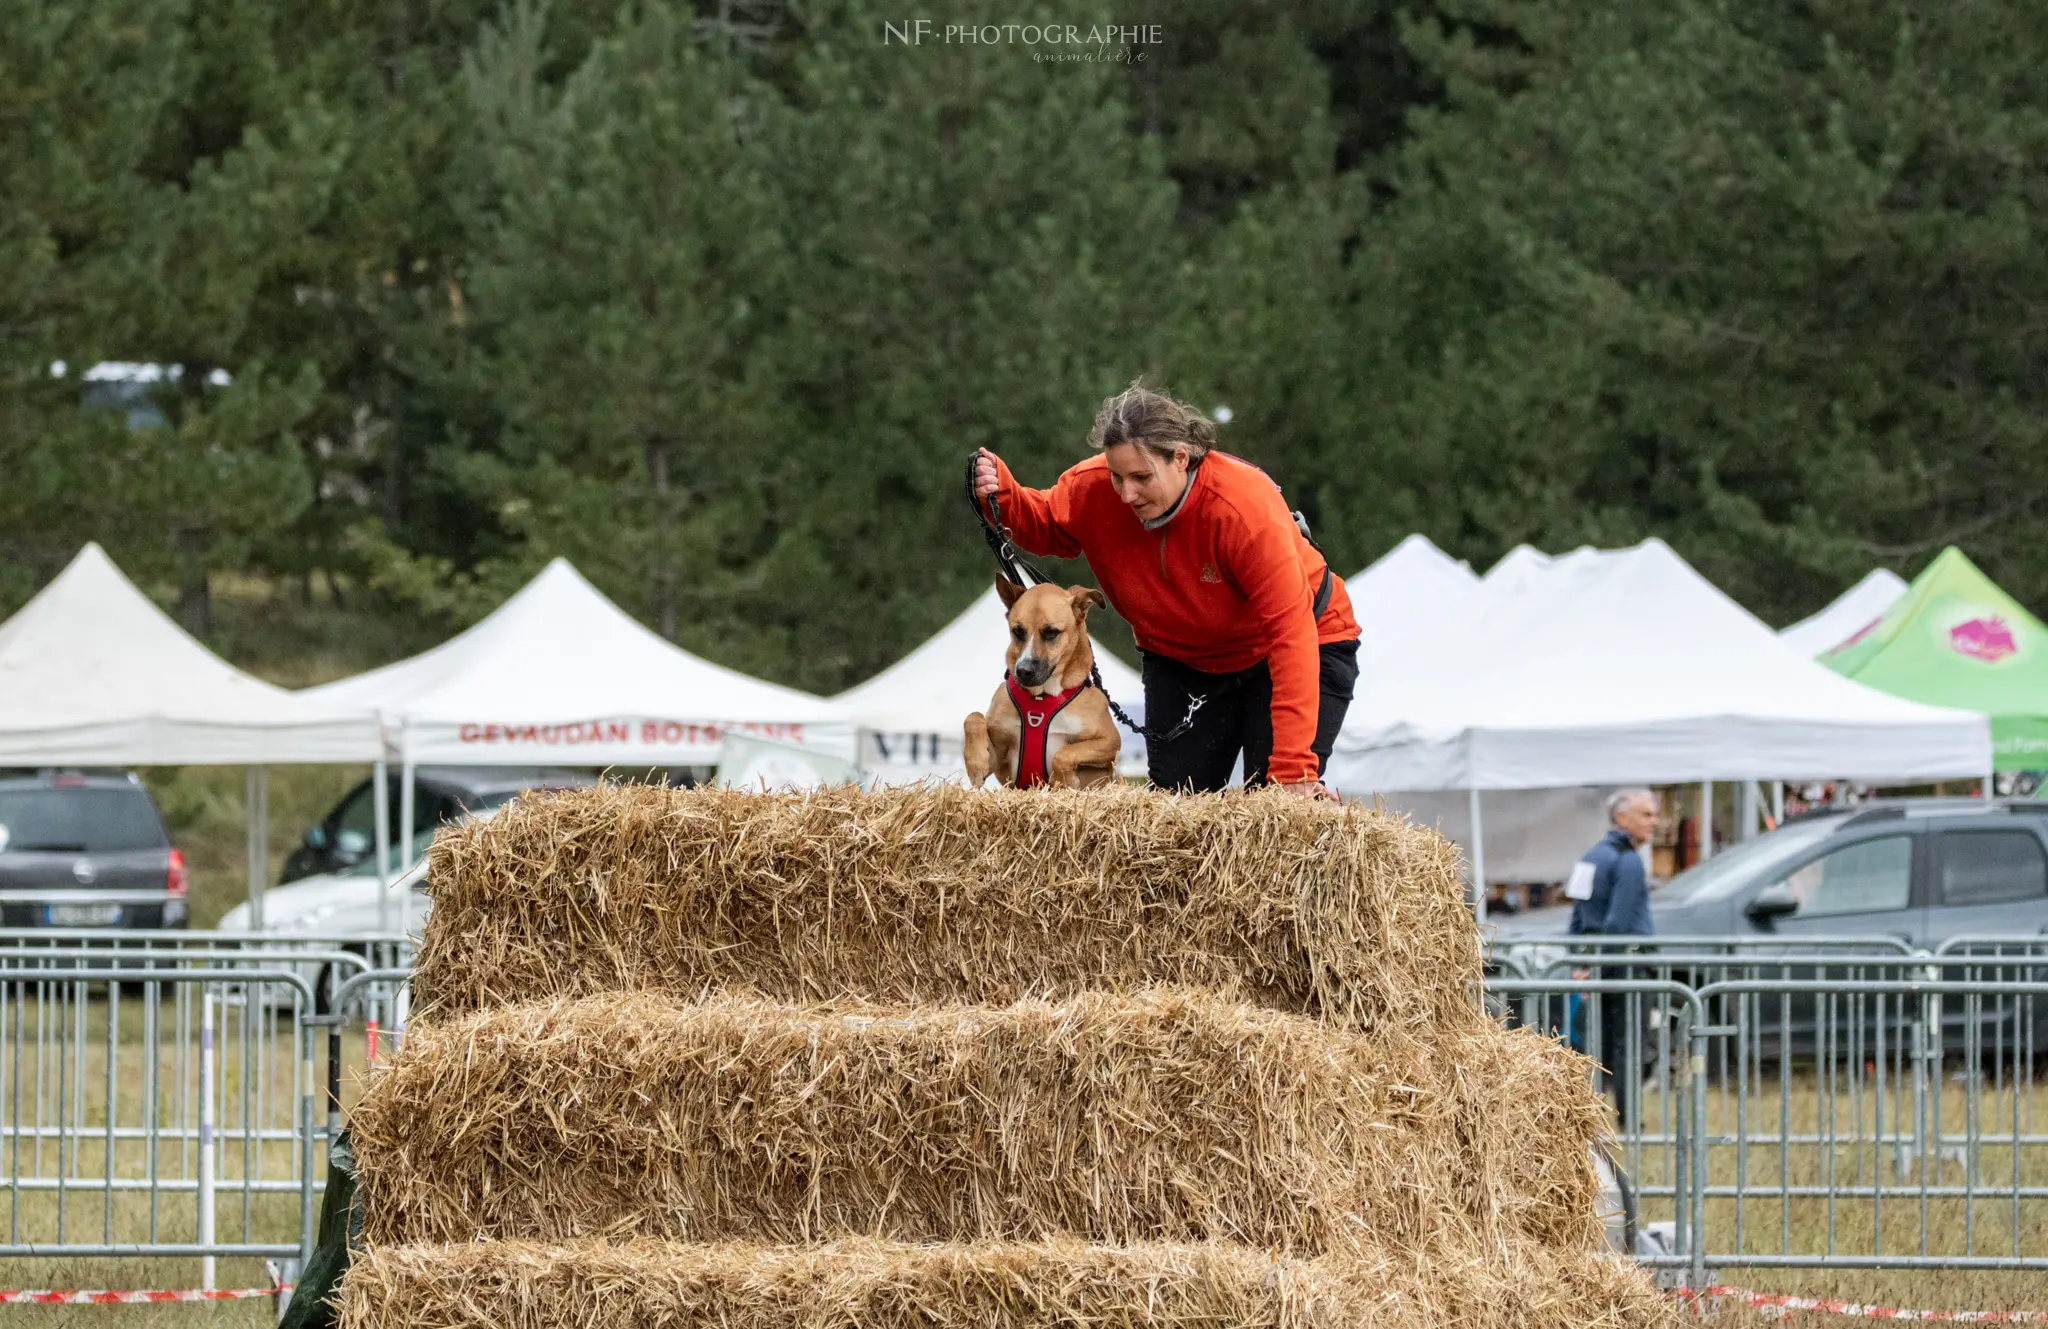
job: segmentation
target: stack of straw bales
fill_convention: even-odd
[[[1670,1313],[1638,1271],[1599,1255],[1589,1146],[1604,1120],[1580,1059],[1545,1039],[1499,1028],[1476,1011],[1477,944],[1449,845],[1398,820],[1273,796],[1179,797],[1128,790],[982,793],[937,789],[774,796],[632,787],[571,791],[443,835],[433,850],[434,913],[414,981],[416,1020],[401,1054],[377,1070],[353,1119],[367,1242],[343,1284],[342,1323],[352,1326],[744,1325],[745,1329],[995,1329],[1100,1323],[1165,1329],[1344,1326],[1664,1324]]]

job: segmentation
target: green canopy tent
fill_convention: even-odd
[[[2048,768],[2048,628],[1992,581],[1957,548],[1948,547],[1913,581],[1907,591],[1879,620],[1818,658],[1838,673],[1879,690],[1919,702],[1976,711],[1990,716],[1995,770],[2037,770]]]

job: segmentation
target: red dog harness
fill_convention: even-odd
[[[1091,684],[1087,680],[1061,693],[1034,697],[1006,673],[1005,684],[1022,721],[1018,766],[1017,787],[1026,788],[1049,783],[1047,739],[1052,721],[1068,704]]]

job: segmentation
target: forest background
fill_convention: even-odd
[[[960,494],[966,453],[987,445],[1039,485],[1079,457],[1098,400],[1139,376],[1228,417],[1221,441],[1278,478],[1347,573],[1417,530],[1480,567],[1521,541],[1552,549],[1662,537],[1735,598],[1776,625],[1811,611],[1876,564],[1909,574],[1952,541],[2037,610],[2048,603],[2048,549],[2037,533],[2048,482],[2048,7],[2022,0],[1541,0],[1314,0],[1253,5],[1190,0],[1140,13],[1075,3],[902,10],[858,0],[627,0],[5,0],[0,32],[0,613],[12,611],[90,538],[230,659],[290,684],[337,676],[434,644],[562,554],[647,625],[721,664],[829,694],[890,663],[962,609],[992,570]],[[159,367],[156,384],[86,378],[106,361]]]

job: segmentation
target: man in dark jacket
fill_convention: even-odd
[[[1645,869],[1638,849],[1650,840],[1657,814],[1656,794],[1646,789],[1629,789],[1610,796],[1607,805],[1612,829],[1582,857],[1582,866],[1567,887],[1575,899],[1568,931],[1573,935],[1649,936],[1654,934]],[[1583,897],[1571,888],[1583,881],[1585,885]],[[1584,871],[1584,864],[1592,867],[1590,879]]]
[[[1567,884],[1567,895],[1574,900],[1568,932],[1576,936],[1648,936],[1654,933],[1645,868],[1638,849],[1649,841],[1657,818],[1657,798],[1652,791],[1639,788],[1620,791],[1609,798],[1607,807],[1612,829],[1580,861]],[[1634,1130],[1643,1062],[1641,995],[1611,992],[1600,997],[1601,1060],[1614,1091],[1621,1130]],[[1591,977],[1621,980],[1634,976],[1626,966],[1607,966]]]

